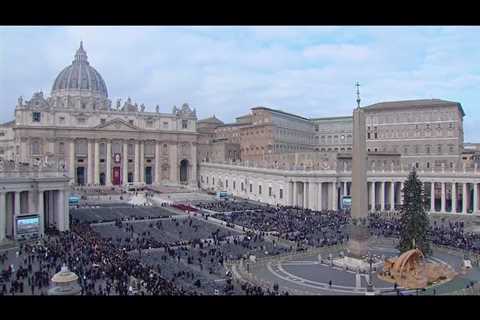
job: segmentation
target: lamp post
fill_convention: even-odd
[[[370,253],[368,254],[369,272],[369,280],[367,286],[367,291],[368,293],[372,293],[374,290],[373,291],[372,274],[372,265],[374,261],[373,259],[373,255]]]

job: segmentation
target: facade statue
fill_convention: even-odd
[[[120,110],[121,104],[121,99],[117,99],[116,105],[116,109],[119,110]]]
[[[144,112],[145,110],[145,105],[142,103],[140,107],[141,108],[141,112]]]
[[[21,95],[18,99],[18,106],[21,107],[23,106],[23,98]]]
[[[172,114],[177,114],[178,110],[176,106],[174,105],[173,107]]]
[[[156,113],[159,113],[159,107],[160,106],[156,105]]]

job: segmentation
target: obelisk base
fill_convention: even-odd
[[[356,258],[363,258],[368,254],[368,250],[369,238],[370,237],[368,228],[365,226],[360,226],[350,225],[349,236],[350,238],[347,244],[348,256]]]

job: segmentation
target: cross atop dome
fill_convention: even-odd
[[[78,50],[76,51],[75,58],[74,62],[84,62],[88,63],[87,56],[87,54],[83,47],[83,41],[80,41],[80,46]]]

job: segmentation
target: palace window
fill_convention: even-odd
[[[272,194],[272,187],[269,187],[269,195],[271,198]]]
[[[84,124],[85,122],[85,118],[78,118],[78,120],[77,120],[79,124]]]
[[[244,191],[244,184],[242,181],[241,186],[241,191]]]
[[[236,188],[236,183],[237,182],[233,181],[233,190],[237,189]]]
[[[32,121],[35,122],[40,122],[41,120],[41,113],[39,112],[32,112]]]
[[[40,143],[38,142],[32,142],[31,147],[31,153],[35,155],[41,154],[40,153]]]
[[[215,179],[216,178],[212,177],[212,185],[215,185]]]
[[[59,142],[58,149],[58,153],[60,154],[64,154],[64,142]]]
[[[100,122],[101,120],[101,124],[105,124],[106,123],[106,119],[101,119]]]
[[[182,129],[187,129],[188,127],[188,120],[182,120]]]
[[[251,183],[250,186],[250,194],[253,190],[253,187]]]
[[[283,199],[283,189],[279,189],[279,198],[282,199]]]
[[[134,125],[134,120],[129,120],[129,124],[131,125]]]
[[[257,186],[259,187],[258,189],[259,191],[258,192],[260,196],[262,193],[262,189],[261,185]]]
[[[65,122],[65,117],[61,116],[63,117],[59,117],[59,120],[60,124],[64,124]]]
[[[228,180],[226,180],[226,188],[228,188]]]

